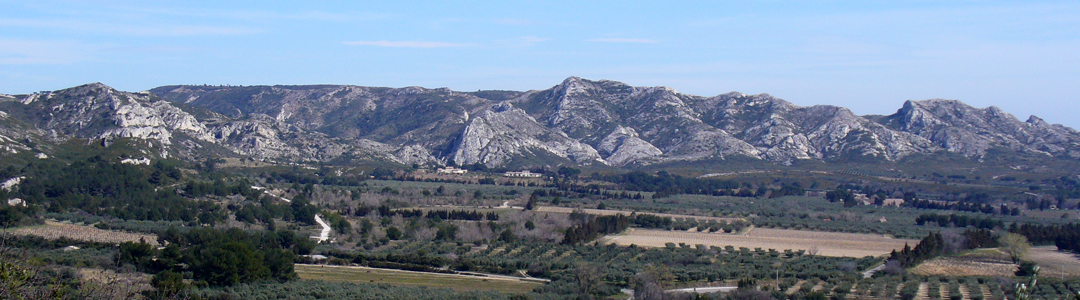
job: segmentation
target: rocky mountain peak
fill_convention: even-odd
[[[1031,124],[1038,127],[1042,127],[1049,126],[1049,124],[1042,119],[1036,116],[1032,115],[1031,115],[1026,122],[1027,123]]]
[[[594,148],[567,137],[565,133],[550,129],[543,126],[521,109],[513,108],[509,103],[503,102],[471,119],[461,134],[460,140],[452,156],[453,161],[459,164],[483,164],[494,167],[508,164],[515,156],[552,155],[580,163],[587,163],[602,160]]]
[[[154,141],[161,145],[171,145],[174,131],[182,131],[197,139],[211,140],[204,125],[188,113],[164,101],[152,99],[150,94],[121,92],[101,83],[92,83],[57,91],[28,95],[19,102],[33,110],[44,111],[49,113],[37,115],[28,121],[37,124],[42,129],[53,130],[60,134],[95,141],[103,141],[107,144],[118,138],[131,138]]]
[[[906,102],[894,115],[861,117],[842,107],[823,105],[802,107],[768,94],[747,95],[736,91],[706,98],[682,93],[667,87],[634,87],[621,82],[570,77],[546,90],[525,92],[505,91],[456,92],[446,88],[428,89],[420,87],[393,88],[328,85],[294,86],[166,86],[139,93],[120,92],[98,82],[62,90],[0,99],[0,107],[8,116],[0,127],[21,122],[32,124],[33,130],[0,128],[0,134],[11,138],[15,132],[55,132],[54,136],[110,141],[121,137],[154,141],[168,149],[184,149],[195,156],[203,145],[215,144],[240,156],[279,161],[319,161],[376,159],[408,164],[480,163],[492,167],[514,165],[523,161],[634,166],[680,161],[724,160],[735,155],[784,164],[799,160],[844,160],[858,156],[892,161],[915,153],[932,154],[943,151],[979,158],[996,146],[1028,154],[1080,158],[1080,132],[1060,125],[1051,125],[1034,116],[1023,122],[997,107],[975,108],[955,100],[935,99]]]
[[[885,126],[914,134],[930,140],[947,151],[963,154],[967,156],[982,156],[992,147],[1003,147],[1017,151],[1047,155],[1076,155],[1075,135],[1055,126],[1043,125],[1041,119],[1033,116],[1025,123],[997,107],[992,106],[981,109],[975,108],[956,100],[932,99],[921,101],[907,101],[897,113],[885,119]]]

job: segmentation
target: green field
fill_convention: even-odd
[[[397,286],[447,288],[457,291],[495,291],[507,293],[528,293],[541,284],[511,279],[495,278],[484,278],[464,275],[442,274],[359,267],[326,266],[297,264],[294,269],[301,279],[337,282],[368,283],[383,283]]]

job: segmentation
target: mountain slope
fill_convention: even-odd
[[[1025,123],[996,107],[977,109],[955,100],[932,99],[921,101],[907,101],[899,111],[883,120],[883,124],[892,129],[914,134],[932,141],[935,145],[948,151],[962,154],[966,156],[983,156],[991,147],[1003,147],[1026,153],[1040,153],[1052,156],[1065,156],[1073,158],[1080,158],[1080,137],[1075,130],[1059,125],[1049,125],[1034,115]]]
[[[683,161],[723,161],[736,156],[785,165],[801,160],[825,161],[894,161],[915,154],[955,153],[978,160],[997,148],[1037,157],[1080,159],[1080,132],[1033,117],[1024,122],[994,107],[978,109],[953,100],[910,101],[890,116],[858,116],[846,108],[824,105],[801,107],[766,94],[748,95],[734,92],[711,97],[684,94],[665,87],[633,87],[620,82],[571,77],[547,90],[458,92],[446,89],[364,87],[345,85],[277,86],[165,86],[138,93],[120,92],[99,83],[32,95],[0,96],[0,151],[29,151],[33,143],[57,143],[74,138],[107,144],[118,139],[144,140],[162,156],[175,155],[190,159],[219,155],[249,157],[266,161],[340,163],[374,160],[411,164],[482,164],[492,167],[514,165],[593,164],[628,167]],[[228,153],[205,153],[213,147]]]

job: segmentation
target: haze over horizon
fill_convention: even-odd
[[[460,91],[546,89],[570,76],[620,81],[635,86],[667,86],[688,94],[711,96],[734,91],[750,94],[767,93],[802,106],[825,104],[847,107],[861,115],[894,113],[905,100],[955,99],[977,107],[997,106],[1023,120],[1034,114],[1049,122],[1080,128],[1080,65],[1080,3],[1065,1],[1016,2],[1004,1],[958,3],[914,2],[882,4],[854,2],[660,3],[552,3],[528,4],[493,2],[463,4],[425,3],[366,3],[272,4],[197,2],[65,2],[31,3],[0,1],[0,8],[9,13],[0,18],[0,93],[14,94],[59,89],[97,81],[125,91],[140,91],[163,85],[188,84],[274,85],[279,84],[348,84],[368,86],[447,88]]]

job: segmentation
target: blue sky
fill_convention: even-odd
[[[170,84],[346,84],[399,87],[405,86],[448,87],[455,90],[502,89],[516,90],[547,89],[569,76],[622,81],[635,86],[668,86],[685,93],[710,96],[731,91],[772,94],[800,105],[829,104],[845,106],[860,114],[891,114],[907,99],[954,98],[978,107],[998,106],[1024,120],[1032,113],[1052,122],[1080,129],[1080,36],[1080,6],[1079,2],[917,1],[912,2],[852,1],[663,2],[659,1],[561,2],[476,1],[453,3],[424,3],[396,1],[369,3],[323,1],[319,4],[261,1],[242,2],[0,1],[0,93],[14,94],[57,89],[98,81],[122,90],[137,91]]]

